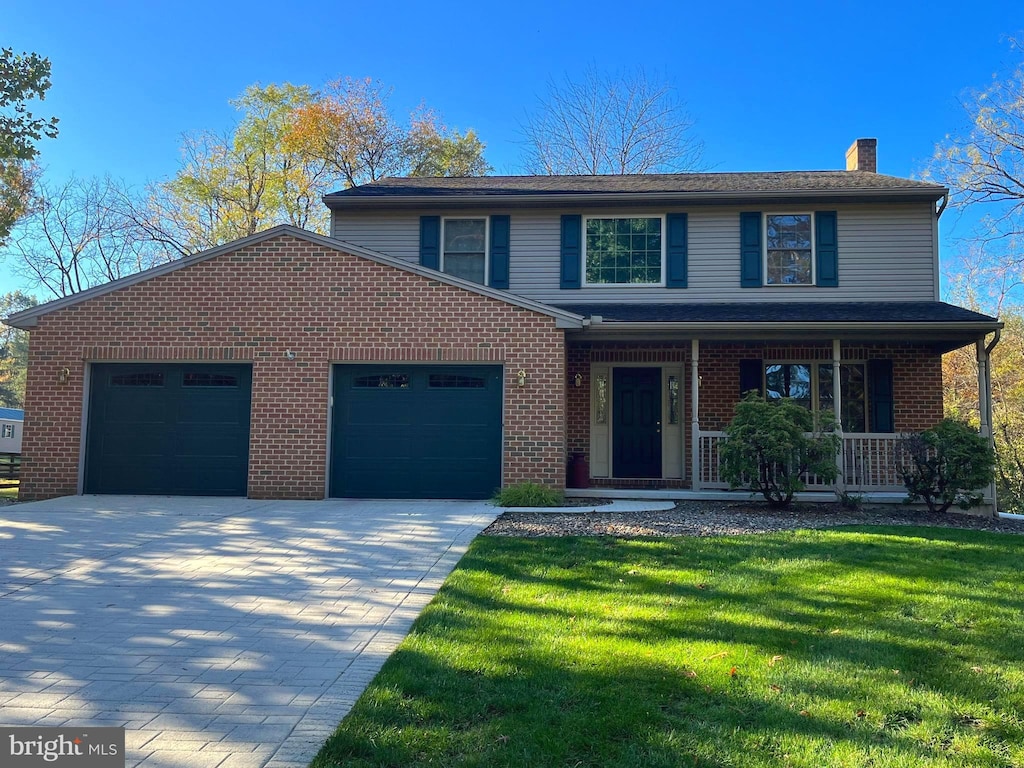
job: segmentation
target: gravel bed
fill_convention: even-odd
[[[1024,534],[1024,521],[975,516],[951,512],[944,515],[937,515],[896,505],[867,508],[857,511],[847,510],[836,504],[799,504],[786,511],[773,511],[761,504],[746,502],[680,501],[669,511],[620,513],[600,512],[548,514],[542,513],[506,512],[484,531],[484,535],[533,537],[556,536],[612,536],[625,538],[643,536],[693,536],[749,534],[798,529],[817,529],[845,525],[905,525],[950,527],[1018,534]]]

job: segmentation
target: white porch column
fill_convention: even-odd
[[[832,339],[832,352],[833,364],[832,368],[833,386],[833,408],[837,426],[837,433],[840,439],[840,448],[836,458],[838,474],[836,485],[837,489],[841,491],[845,490],[845,452],[844,431],[842,423],[842,400],[840,367],[841,363],[841,343],[839,339]]]
[[[980,435],[988,440],[990,446],[994,451],[994,437],[992,426],[991,374],[989,357],[984,336],[976,342],[976,355],[978,370],[979,411],[980,420],[979,431]],[[997,514],[995,485],[994,480],[985,491],[984,504],[991,504],[993,516]]]
[[[700,384],[699,369],[699,339],[691,339],[691,346],[691,488],[698,491],[701,487],[701,454],[699,416],[699,388]]]

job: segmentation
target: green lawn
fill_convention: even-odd
[[[313,766],[515,766],[575,768],[602,766],[807,767],[1024,766],[1024,600],[1020,583],[1024,538],[944,528],[851,528],[757,536],[644,540],[479,538],[406,639],[314,761]]]
[[[19,483],[13,483],[0,486],[0,499],[8,499],[16,501],[18,497],[19,487]]]

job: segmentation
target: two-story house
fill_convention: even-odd
[[[487,497],[500,485],[527,480],[563,486],[569,456],[586,463],[588,485],[598,488],[720,489],[716,446],[741,394],[750,390],[840,414],[843,439],[840,485],[860,491],[900,490],[893,459],[899,433],[927,428],[942,418],[941,354],[972,343],[977,346],[984,415],[988,413],[986,346],[998,320],[939,301],[939,219],[949,191],[939,185],[876,174],[874,139],[853,144],[844,171],[607,176],[387,179],[326,196],[332,215],[330,238],[283,226],[11,317],[11,324],[31,330],[22,488],[25,499],[82,492],[228,494],[262,497]]]

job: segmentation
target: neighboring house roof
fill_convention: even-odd
[[[326,195],[323,201],[332,208],[373,205],[386,207],[432,200],[439,203],[493,203],[504,198],[515,202],[598,201],[619,199],[728,201],[809,198],[823,200],[849,198],[885,199],[895,197],[937,200],[948,195],[948,189],[938,184],[861,171],[833,171],[655,174],[586,176],[501,176],[446,178],[388,178]]]
[[[996,318],[942,302],[733,302],[727,303],[620,304],[558,304],[562,309],[584,317],[599,316],[604,323],[809,323],[813,324],[834,323],[936,324],[965,323],[999,324]]]
[[[21,409],[17,409],[0,407],[0,420],[13,421],[24,421],[24,411]]]
[[[38,318],[50,313],[189,266],[218,256],[252,246],[279,236],[290,236],[330,249],[347,253],[404,271],[543,314],[554,318],[559,327],[581,327],[582,319],[564,310],[465,280],[365,248],[288,225],[281,225],[208,250],[95,287],[79,293],[30,308],[4,319],[5,324],[30,331],[37,324]]]

